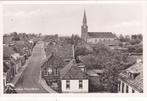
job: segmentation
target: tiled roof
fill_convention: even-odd
[[[61,68],[60,75],[62,79],[65,75],[71,68],[74,63],[73,64],[74,60],[71,60],[62,70]]]
[[[88,32],[88,36],[91,38],[116,38],[116,36],[111,32]]]
[[[14,53],[16,54],[12,54],[12,57],[16,60],[18,60],[20,58],[20,54],[18,53]]]
[[[12,47],[11,47],[4,45],[3,48],[3,57],[5,58],[9,58],[10,56],[11,55],[15,53],[15,52]]]
[[[143,64],[141,63],[136,63],[136,64],[127,69],[121,73],[120,72],[119,78],[120,76],[121,80],[125,81],[127,84],[131,85],[131,87],[132,87],[140,92],[143,92]],[[138,72],[139,74],[133,79],[131,79],[128,75],[129,72],[134,73]]]
[[[44,61],[42,66],[40,67],[44,68],[48,68],[49,66],[50,65],[51,65],[55,68],[63,68],[64,66],[64,62],[62,58],[57,55],[53,54],[49,56],[44,60]]]
[[[62,69],[61,70],[60,75],[61,79],[71,79],[69,80],[74,79],[87,79],[87,75],[83,72],[82,72],[80,68],[79,68],[74,64],[74,60],[71,61],[71,62]]]
[[[21,48],[27,47],[28,48],[32,47],[31,46],[29,42],[25,41],[15,41],[15,44]]]
[[[10,36],[3,36],[3,43],[6,44],[10,43],[12,39],[12,37]]]
[[[29,43],[24,41],[16,41],[14,42],[15,46],[14,47],[16,48],[16,52],[20,53],[20,55],[22,55],[26,52],[24,52],[24,48],[28,48],[29,49],[31,47]]]

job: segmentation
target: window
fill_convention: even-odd
[[[48,73],[51,74],[52,74],[52,69],[50,68],[48,68]]]
[[[136,93],[135,92],[132,88],[132,93]]]
[[[55,74],[58,75],[58,70],[59,69],[55,68]]]
[[[124,83],[122,83],[122,93],[124,93]]]
[[[79,88],[82,89],[83,87],[83,81],[81,80],[79,80]]]
[[[126,93],[128,93],[128,86],[126,84]]]
[[[70,80],[66,80],[66,89],[70,89]]]
[[[118,89],[120,92],[121,81],[118,81]]]
[[[44,76],[48,76],[48,73],[45,69],[44,72]]]

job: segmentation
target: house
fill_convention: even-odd
[[[92,59],[94,58],[95,60],[95,57],[94,56],[89,54],[90,55],[83,56],[79,56],[79,60],[81,63],[79,64],[83,64],[83,68],[84,66],[85,67],[85,71],[86,75],[87,74],[89,81],[89,92],[104,92],[105,85],[103,84],[101,80],[103,79],[101,79],[103,75],[105,70],[102,68],[100,68],[96,63],[95,65],[96,62]],[[91,59],[90,60],[92,60],[90,64],[88,65],[87,66],[86,64],[89,60],[88,60],[90,56]],[[84,65],[85,64],[86,66],[86,67]],[[93,62],[95,63],[92,63]],[[96,68],[97,67],[99,68]]]
[[[19,70],[22,66],[21,57],[19,53],[14,53],[16,54],[12,54],[10,57],[12,65],[15,65],[15,71],[17,74]]]
[[[116,36],[111,32],[88,32],[88,27],[87,23],[86,12],[84,11],[83,23],[81,27],[81,38],[87,42],[88,43],[93,44],[97,44],[99,42],[105,42],[110,43],[116,40]]]
[[[73,57],[72,45],[70,44],[63,44],[63,41],[62,43],[54,44],[47,43],[45,46],[46,46],[45,49],[46,54],[47,58],[42,62],[44,64],[40,67],[42,67],[41,72],[42,70],[41,74],[42,72],[42,78],[44,78],[48,85],[52,87],[54,90],[59,91],[60,91],[60,70],[67,64],[68,64]]]
[[[21,56],[24,55],[26,55],[28,57],[31,55],[32,47],[30,43],[26,41],[16,41],[14,42],[15,46],[16,47],[17,47],[18,54],[19,52]]]
[[[64,93],[88,93],[89,81],[87,75],[79,68],[78,67],[75,63],[75,60],[71,60],[63,69],[62,68],[60,72],[61,86],[61,92]]]
[[[81,71],[86,72],[86,68],[84,64],[82,63],[77,63],[78,69],[79,67]]]
[[[31,50],[32,52],[31,48],[31,44],[29,42],[23,41],[14,41],[10,44],[12,45],[8,45],[11,47],[15,50],[15,52],[20,54],[21,62],[22,67],[24,65],[26,61],[27,58],[28,60],[28,58],[31,54]],[[13,43],[14,44],[12,44],[12,43]]]
[[[136,63],[132,66],[120,73],[118,79],[118,93],[143,93],[143,64],[141,59],[138,59]]]
[[[4,60],[3,63],[3,81],[4,89],[8,82],[9,83],[10,83],[15,75],[15,73],[14,69],[11,65],[10,61],[8,61]]]
[[[12,80],[16,73],[15,70],[16,70],[16,66],[12,64],[11,58],[10,58],[14,53],[15,55],[15,51],[10,47],[6,45],[4,45],[3,48],[3,79],[4,87],[5,87],[7,83],[8,83]]]
[[[53,53],[45,59],[42,66],[41,65],[41,70],[42,78],[44,78],[48,85],[52,87],[53,89],[58,91],[60,83],[60,70],[64,67],[64,63],[63,59],[54,53],[53,55]]]

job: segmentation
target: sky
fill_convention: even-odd
[[[142,33],[143,31],[143,5],[140,3],[96,3],[94,4],[14,4],[8,5],[8,4],[3,6],[3,23],[4,33],[18,32],[18,33],[22,32],[29,33],[34,33],[38,34],[39,33],[46,34],[50,35],[57,34],[60,36],[69,36],[73,34],[76,34],[81,35],[81,28],[84,10],[85,8],[86,12],[88,27],[88,31],[93,32],[112,32],[118,34],[131,34]]]

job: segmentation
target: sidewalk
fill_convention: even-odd
[[[57,92],[48,86],[46,82],[42,77],[41,79],[40,77],[39,82],[41,85],[47,92],[52,93],[59,93]]]

